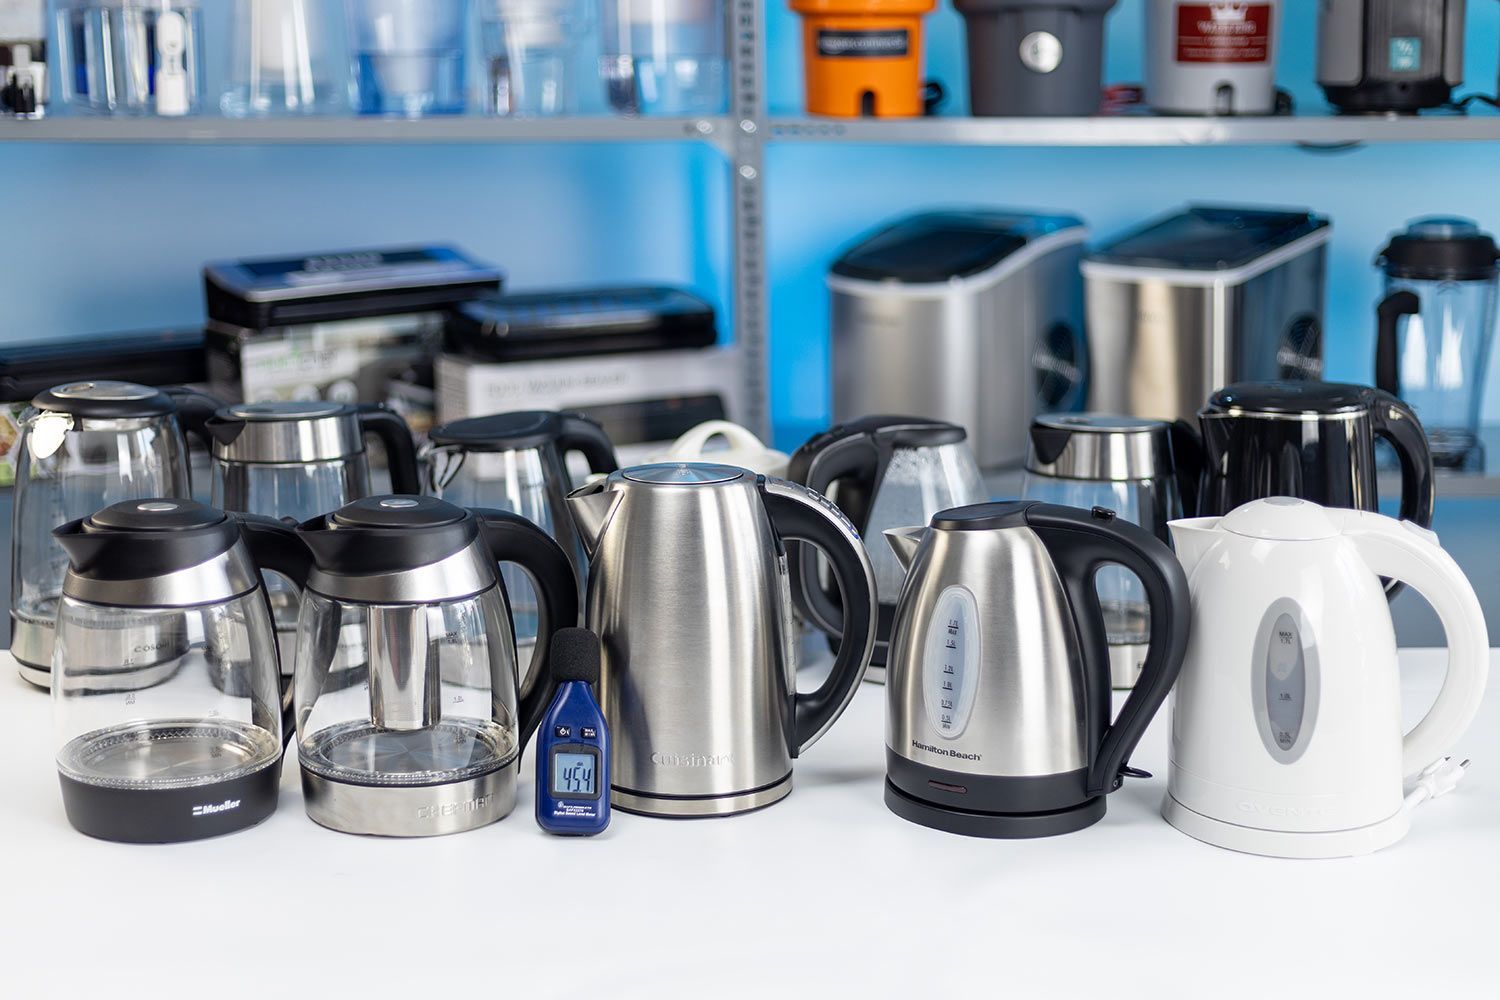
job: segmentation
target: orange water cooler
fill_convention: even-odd
[[[812,114],[840,117],[912,117],[924,113],[924,87],[922,77],[922,18],[936,8],[936,0],[789,0],[792,9],[802,15],[807,111]]]

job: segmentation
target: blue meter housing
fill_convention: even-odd
[[[535,808],[537,822],[542,829],[558,835],[589,836],[604,832],[610,821],[609,790],[609,745],[606,724],[588,682],[566,681],[562,683],[538,730]]]

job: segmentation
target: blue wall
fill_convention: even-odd
[[[717,153],[697,145],[342,147],[33,146],[0,144],[0,339],[17,340],[196,322],[202,316],[198,267],[209,258],[406,241],[452,241],[507,268],[515,287],[602,281],[664,280],[689,284],[724,306],[728,294],[727,180]],[[1373,332],[1368,313],[1379,289],[1369,262],[1389,232],[1418,214],[1461,213],[1500,230],[1500,145],[1387,146],[1334,154],[1285,149],[931,149],[780,144],[770,148],[767,177],[775,412],[780,443],[791,445],[825,418],[827,393],[825,268],[841,246],[885,218],[928,205],[967,203],[1064,210],[1080,214],[1102,238],[1190,199],[1306,205],[1334,218],[1328,326],[1330,376],[1368,379]],[[797,20],[778,0],[769,0],[769,94],[773,114],[797,113],[802,102]],[[1289,0],[1280,78],[1307,110],[1323,107],[1312,78],[1315,2]],[[946,6],[929,19],[928,74],[948,84],[951,114],[964,106],[961,20]],[[1500,43],[1500,4],[1471,3],[1468,90],[1494,91]],[[1142,0],[1122,0],[1110,21],[1109,81],[1139,81]],[[1500,420],[1500,392],[1491,392],[1490,416]]]

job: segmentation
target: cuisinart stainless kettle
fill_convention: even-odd
[[[886,538],[910,570],[896,612],[888,665],[886,805],[899,816],[924,826],[971,836],[1020,839],[1082,830],[1104,816],[1107,796],[1132,773],[1127,760],[1178,675],[1187,643],[1190,612],[1187,580],[1168,546],[1146,531],[1097,506],[1091,511],[1025,501],[982,504],[940,512],[928,525],[887,531]],[[1111,724],[1111,675],[1104,620],[1095,583],[1100,569],[1115,563],[1130,569],[1144,586],[1150,614],[1149,650],[1134,688]]]
[[[875,581],[857,531],[829,501],[801,486],[728,466],[678,463],[629,467],[571,494],[570,505],[591,558],[585,621],[603,642],[599,697],[612,735],[611,804],[623,810],[665,817],[723,816],[771,805],[790,793],[792,762],[836,721],[852,697],[870,660],[876,623]],[[831,674],[818,689],[807,694],[796,692],[797,628],[792,613],[783,538],[806,542],[825,552],[842,595],[844,628]]]
[[[1464,574],[1427,529],[1372,513],[1325,508],[1307,501],[1278,496],[1246,504],[1224,517],[1178,521],[1170,525],[1179,557],[1188,571],[1194,617],[1188,651],[1173,701],[1169,786],[1162,813],[1170,824],[1198,840],[1237,851],[1282,857],[1323,858],[1367,854],[1400,840],[1408,830],[1410,807],[1456,784],[1463,766],[1441,759],[1472,722],[1483,694],[1489,662],[1488,635],[1480,604]],[[1404,581],[1429,601],[1442,622],[1449,644],[1448,668],[1441,690],[1425,717],[1404,736],[1396,641],[1381,576]],[[1417,778],[1412,794],[1403,798],[1403,778]]]

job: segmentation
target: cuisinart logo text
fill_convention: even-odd
[[[1322,818],[1332,816],[1336,810],[1331,807],[1296,807],[1267,805],[1243,800],[1236,806],[1240,811],[1265,816],[1296,819],[1303,818]]]
[[[709,767],[735,764],[733,753],[717,754],[683,754],[660,752],[653,752],[650,756],[651,763],[658,766],[679,767]]]
[[[982,761],[982,754],[964,752],[948,748],[943,748],[922,743],[914,739],[910,742],[913,748],[935,754],[953,758],[974,761]]]
[[[459,815],[465,815],[480,812],[488,806],[491,796],[483,795],[468,800],[421,807],[416,810],[416,817],[423,820],[427,820]]]
[[[210,816],[231,811],[238,808],[241,804],[241,800],[227,800],[218,804],[206,804],[192,806],[192,817],[198,817]]]

